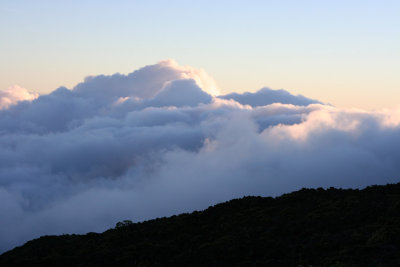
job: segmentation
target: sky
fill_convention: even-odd
[[[400,1],[391,0],[355,0],[319,1],[313,0],[251,1],[120,1],[54,1],[0,0],[0,90],[5,90],[14,84],[39,93],[48,93],[61,86],[71,88],[89,75],[121,73],[127,74],[138,68],[171,58],[181,64],[205,69],[215,80],[222,93],[237,92],[254,92],[265,86],[275,89],[283,89],[341,107],[356,107],[365,109],[388,108],[399,105],[400,93],[400,16]]]

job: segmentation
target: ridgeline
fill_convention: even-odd
[[[152,220],[140,223],[121,222],[114,228],[100,234],[92,233],[81,235],[44,236],[28,242],[24,245],[0,255],[0,266],[400,266],[400,183],[383,186],[371,186],[362,190],[342,189],[304,189],[275,198],[265,197],[244,197],[213,206],[203,211]]]

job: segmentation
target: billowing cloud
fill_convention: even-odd
[[[3,91],[0,91],[0,110],[4,109],[21,101],[31,101],[35,99],[39,96],[37,93],[30,92],[24,88],[21,87],[17,85],[14,85]]]
[[[245,195],[277,195],[304,187],[361,187],[373,184],[382,184],[399,181],[400,162],[400,109],[376,111],[337,108],[285,92],[264,89],[256,93],[261,102],[243,100],[248,94],[237,94],[233,97],[217,97],[215,82],[204,72],[191,67],[181,67],[173,61],[163,61],[126,75],[98,76],[89,78],[72,89],[60,88],[47,95],[43,95],[32,101],[22,101],[0,110],[0,213],[0,250],[4,251],[27,240],[46,234],[79,233],[104,230],[115,225],[118,220],[130,219],[135,221],[205,208],[209,205]]]

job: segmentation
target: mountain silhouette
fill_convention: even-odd
[[[116,227],[101,233],[91,233],[80,235],[43,236],[5,253],[0,256],[0,266],[188,266],[400,266],[400,183],[381,186],[371,186],[362,190],[352,189],[304,189],[275,198],[267,197],[244,197],[213,206],[205,210],[166,218],[160,218],[134,224],[128,220],[117,223]]]

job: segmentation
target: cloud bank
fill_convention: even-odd
[[[117,74],[110,76],[101,75],[87,78],[72,89],[60,88],[47,95],[37,96],[18,87],[14,87],[1,94],[2,99],[12,99],[0,109],[0,226],[0,251],[4,251],[31,239],[45,234],[84,233],[90,231],[101,231],[114,226],[117,221],[125,219],[136,221],[204,208],[215,203],[246,195],[274,196],[304,187],[362,187],[373,184],[399,182],[400,160],[400,109],[369,112],[361,110],[336,108],[301,96],[295,96],[283,90],[262,89],[258,92],[220,96],[214,80],[203,71],[168,60],[135,71],[127,75]]]

